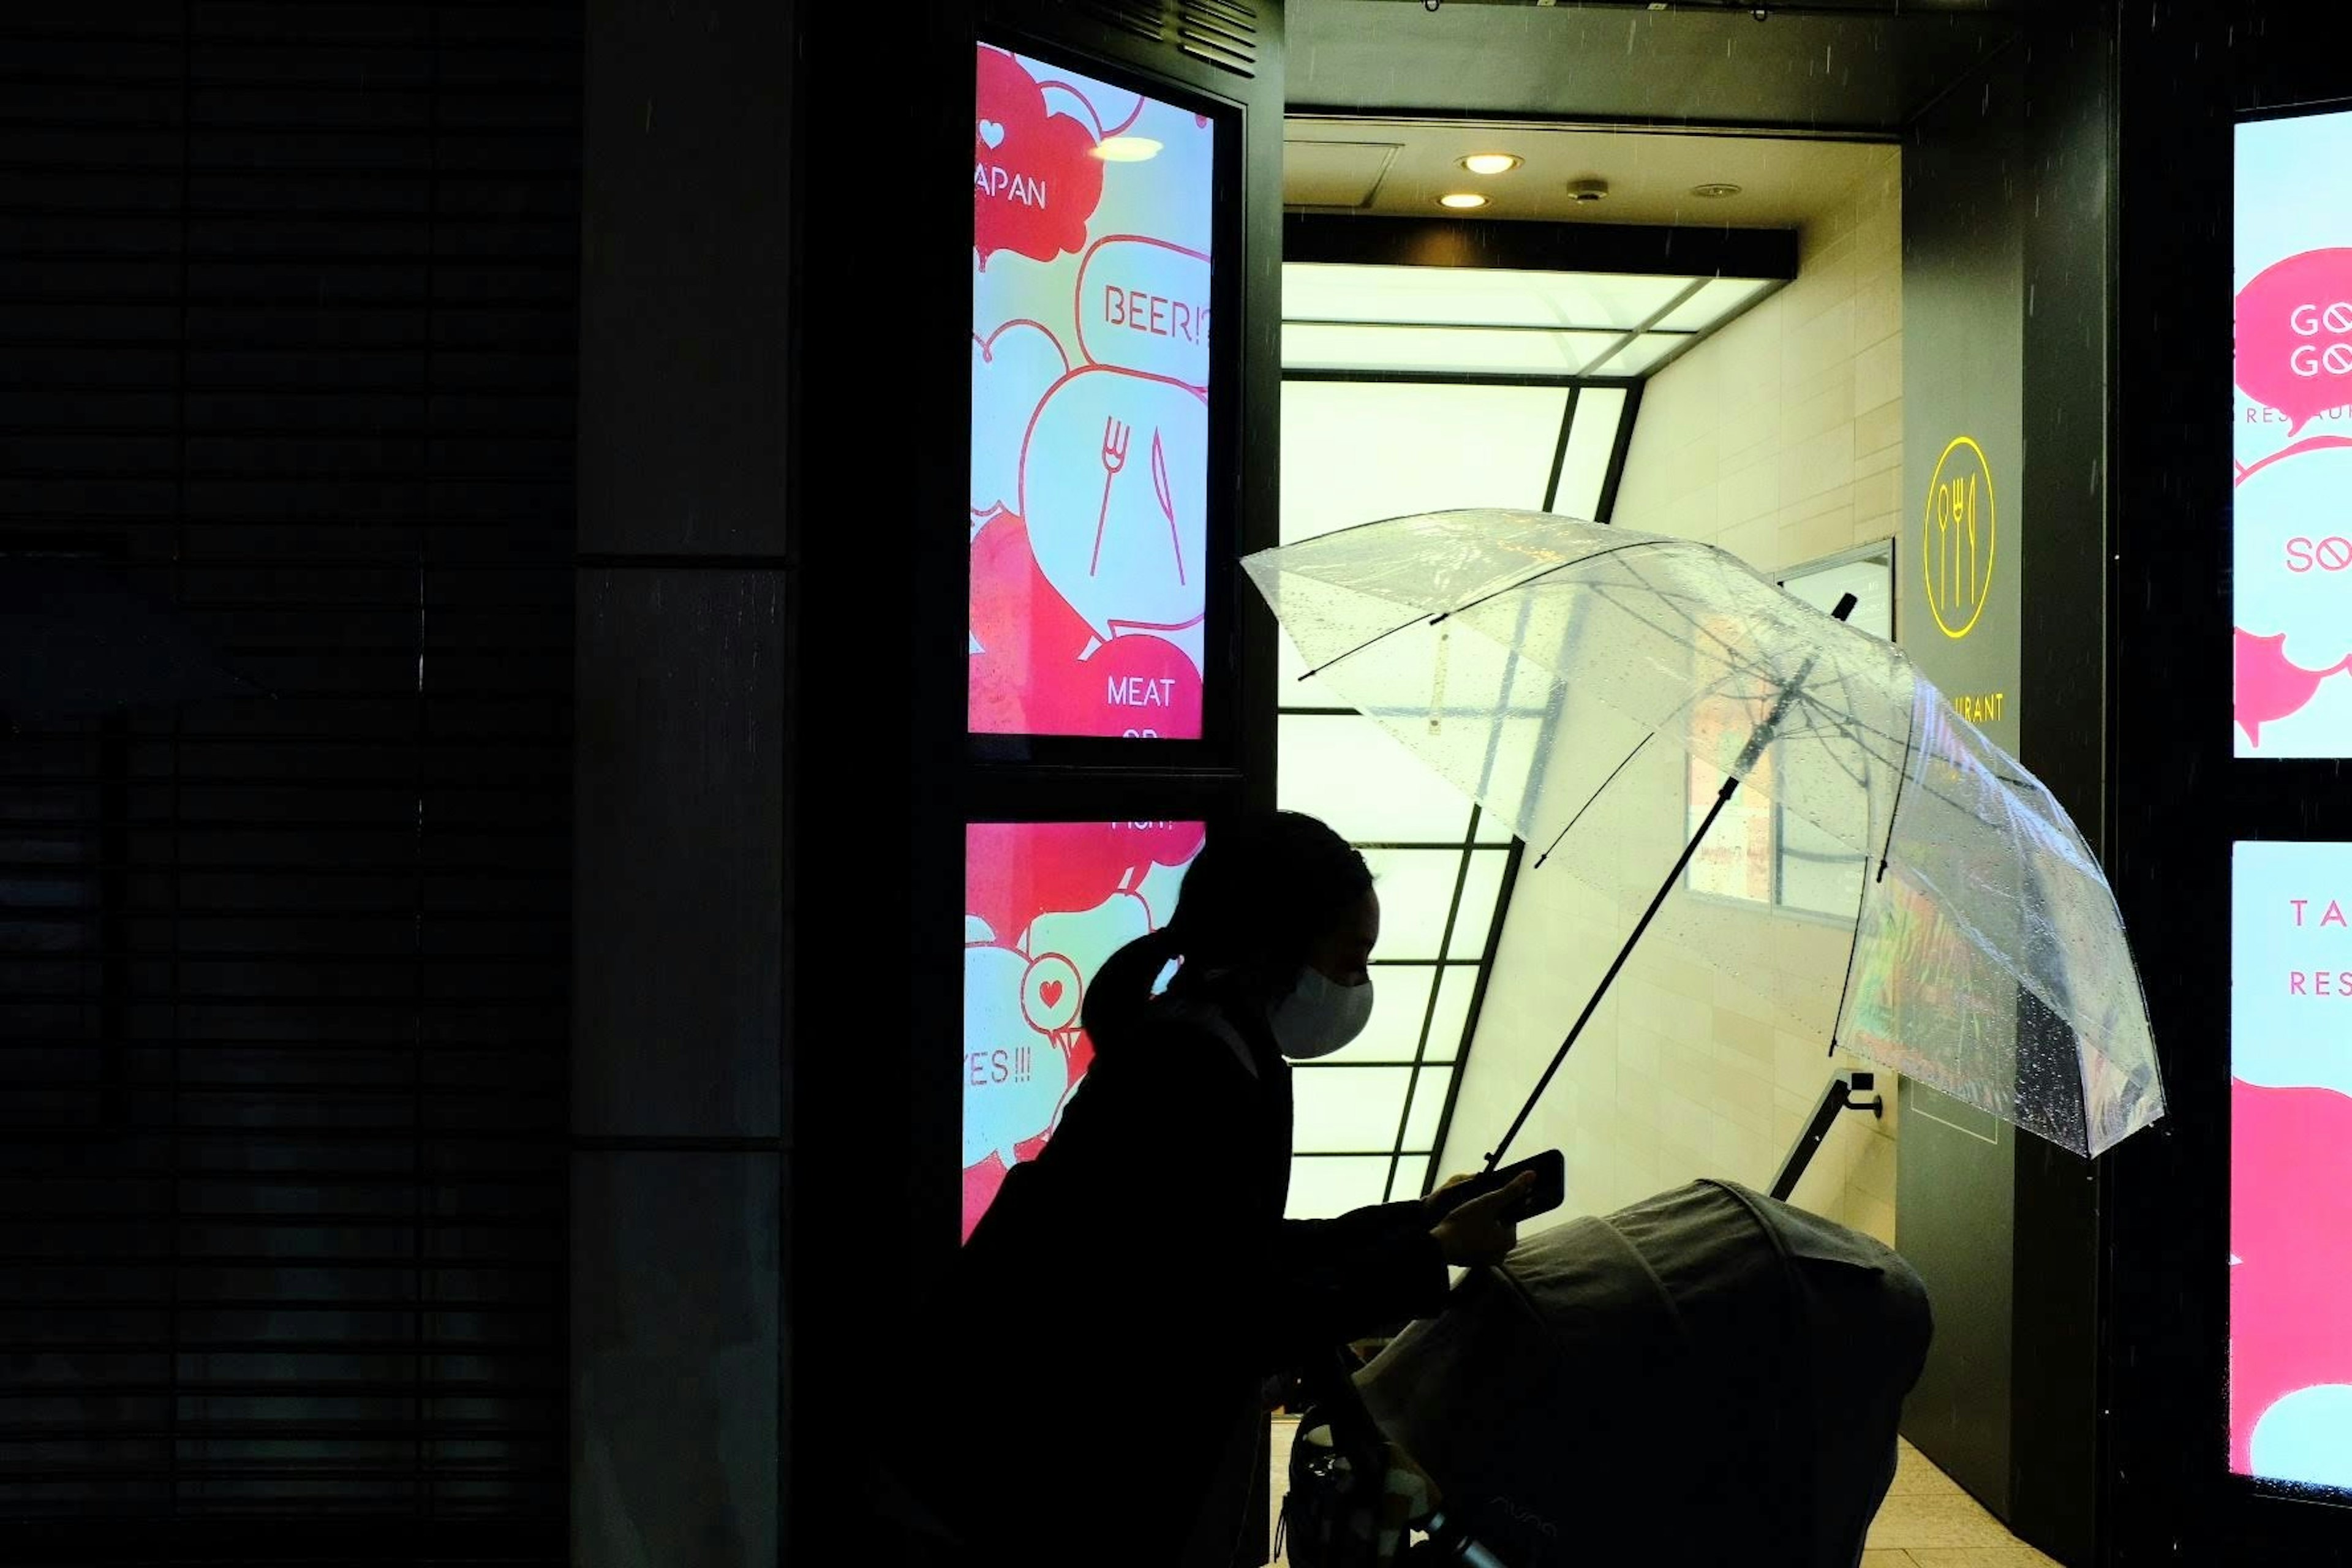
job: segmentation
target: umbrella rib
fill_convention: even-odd
[[[1891,858],[1891,847],[1899,817],[1905,785],[1907,780],[1911,749],[1916,738],[1918,708],[1917,694],[1915,689],[1910,731],[1906,736],[1905,753],[1902,763],[1896,770],[1895,794],[1890,805],[1888,826],[1874,882],[1883,881]]]
[[[1538,858],[1531,869],[1539,869],[1585,814],[1654,736],[1654,731],[1644,734],[1559,831]]]
[[[1552,573],[1630,550],[1688,542],[1671,539],[1643,539],[1554,563],[1460,605],[1392,626],[1314,667],[1297,679],[1303,681],[1319,675],[1333,666],[1415,625],[1435,626],[1456,615],[1522,588]]]

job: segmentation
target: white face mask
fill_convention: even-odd
[[[1373,988],[1369,977],[1360,985],[1341,985],[1311,966],[1303,970],[1293,992],[1269,1010],[1268,1021],[1280,1054],[1292,1060],[1311,1060],[1337,1052],[1356,1038],[1366,1026],[1373,1007]]]

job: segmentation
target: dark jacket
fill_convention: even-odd
[[[969,1448],[949,1506],[965,1535],[988,1554],[1017,1551],[1024,1562],[1171,1563],[1181,1549],[1225,1445],[1268,1376],[1345,1342],[1444,1308],[1448,1273],[1417,1201],[1388,1205],[1323,1221],[1286,1220],[1293,1113],[1290,1072],[1261,1019],[1200,1002],[1160,1000],[1106,1040],[1040,1159],[1014,1170],[963,1251],[957,1296],[970,1339],[949,1349]]]

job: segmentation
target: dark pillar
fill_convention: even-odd
[[[783,969],[787,548],[787,289],[791,219],[792,6],[769,0],[593,0],[588,35],[580,425],[572,1194],[572,1561],[585,1568],[774,1564],[780,1552],[781,1247],[791,1213],[782,1138],[792,1077]]]
[[[2037,772],[2098,848],[2105,829],[2109,260],[2113,206],[2113,30],[2098,20],[2043,19],[1912,128],[1905,169],[1906,483],[1913,515],[1903,641],[1947,692],[1971,697],[1985,730]],[[1937,1344],[1906,1415],[1906,1434],[2024,1538],[2068,1563],[2090,1563],[2097,1552],[2099,1259],[2097,1167],[1932,1091],[1904,1085],[1898,1242],[1927,1279],[1937,1310]],[[1990,487],[1982,616],[1937,615],[1928,602],[1938,463],[1958,465]]]

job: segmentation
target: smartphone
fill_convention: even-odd
[[[1520,1222],[1560,1207],[1565,1203],[1565,1164],[1563,1152],[1555,1148],[1486,1173],[1476,1175],[1433,1196],[1439,1206],[1440,1217],[1467,1201],[1506,1186],[1524,1173],[1534,1173],[1535,1182],[1525,1201],[1515,1208],[1512,1217]]]

